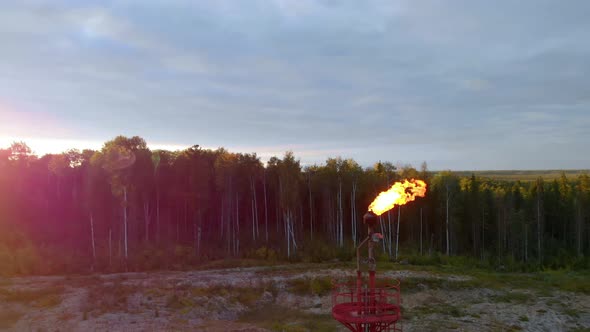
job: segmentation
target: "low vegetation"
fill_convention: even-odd
[[[463,308],[443,302],[444,303],[431,303],[428,305],[419,306],[415,307],[410,311],[403,311],[404,318],[411,319],[415,317],[419,318],[428,315],[439,314],[456,318],[463,317],[468,315]]]
[[[51,308],[61,303],[62,295],[65,290],[63,286],[53,286],[37,289],[21,289],[13,290],[4,288],[0,288],[0,301],[9,302],[14,302],[39,308]]]
[[[531,302],[534,298],[532,294],[517,292],[513,291],[509,291],[499,295],[495,295],[491,296],[490,300],[495,302],[504,303],[510,303],[525,304]]]
[[[327,295],[333,288],[333,283],[331,277],[315,277],[313,278],[301,278],[290,280],[288,283],[290,291],[296,294],[303,295],[316,295],[320,296]]]
[[[87,300],[85,305],[82,309],[84,313],[92,313],[96,316],[109,312],[124,312],[128,310],[128,297],[137,292],[143,292],[144,290],[136,286],[125,285],[119,280],[106,283],[100,283],[86,287],[88,290]]]
[[[68,292],[62,287],[51,284],[24,290],[22,281],[8,281],[0,288],[1,326],[22,326],[23,315],[33,317],[49,308],[60,307],[61,299],[70,296],[83,296],[80,308],[50,310],[52,317],[51,324],[57,321],[69,324],[85,321],[92,326],[98,322],[104,323],[106,313],[110,319],[115,315],[128,320],[128,328],[139,328],[137,324],[164,324],[157,328],[196,329],[200,326],[215,326],[230,321],[247,326],[254,325],[274,331],[334,331],[339,324],[330,317],[329,300],[333,278],[343,282],[354,268],[353,262],[337,262],[327,264],[296,264],[253,268],[146,274],[142,273],[98,276],[67,276],[59,284],[68,283]],[[586,299],[589,273],[581,271],[548,271],[528,273],[498,272],[463,266],[452,260],[448,264],[432,265],[412,265],[381,261],[378,266],[380,276],[399,271],[401,281],[404,323],[419,330],[472,328],[483,322],[488,326],[507,331],[525,329],[542,317],[558,317],[567,323],[569,328],[583,326],[586,315],[583,301],[571,306],[571,298]],[[527,308],[535,305],[532,314]],[[34,285],[33,278],[25,284]],[[250,282],[252,277],[257,279],[256,283]]]
[[[332,332],[338,327],[338,323],[334,321],[331,315],[320,315],[308,313],[303,311],[276,305],[268,305],[251,310],[246,312],[241,315],[239,321],[252,323],[258,326],[279,332],[305,332],[309,331],[320,332]]]
[[[0,329],[7,329],[12,327],[24,314],[21,312],[14,310],[1,310],[0,313]]]

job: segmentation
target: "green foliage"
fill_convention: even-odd
[[[231,268],[238,268],[236,267],[244,268],[248,267],[273,266],[277,262],[267,260],[253,259],[240,259],[232,258],[230,259],[215,260],[211,261],[202,263],[194,268],[201,270],[222,269]]]
[[[342,247],[337,249],[336,256],[336,257],[339,261],[344,262],[351,261],[355,256],[356,258],[356,251],[353,247],[344,246]]]
[[[443,277],[437,278],[408,277],[401,280],[402,292],[418,292],[424,289],[447,290],[461,290],[477,288],[487,288],[502,291],[513,290],[509,293],[503,293],[493,299],[498,302],[527,302],[534,296],[550,296],[553,291],[565,291],[586,294],[590,294],[590,275],[588,271],[580,272],[563,270],[559,271],[543,271],[530,273],[497,272],[490,270],[475,269],[468,267],[456,267],[444,265],[440,266],[424,266],[417,269],[421,271],[426,270],[433,274],[450,275],[462,274],[468,278],[464,280],[447,279]],[[398,269],[397,265],[393,265],[393,269]],[[387,266],[381,266],[382,269],[387,269]],[[412,269],[412,265],[405,268]],[[529,290],[526,292],[515,290]],[[534,294],[529,293],[532,289]]]
[[[564,310],[563,313],[571,317],[575,318],[579,318],[580,316],[580,312],[578,310],[570,308],[568,308]]]
[[[30,241],[25,236],[22,232],[15,231],[7,226],[0,223],[0,276],[28,275],[38,273],[39,271],[41,261],[36,249]]]
[[[346,256],[345,249],[338,250],[336,246],[329,243],[326,240],[317,238],[312,241],[310,240],[305,241],[303,249],[299,252],[304,262],[313,263],[320,263],[330,261],[340,256],[344,256],[345,260],[349,260]],[[344,255],[340,254],[344,253]]]
[[[232,297],[235,301],[240,303],[249,307],[254,305],[260,298],[263,292],[262,288],[240,288],[242,289],[232,291]]]
[[[456,318],[467,316],[467,313],[462,308],[446,303],[442,302],[440,303],[433,303],[432,305],[424,306],[419,306],[412,308],[412,309],[408,316],[410,317],[420,317],[435,314],[439,314]],[[407,315],[408,313],[406,310],[405,312]]]
[[[123,312],[127,311],[128,297],[133,294],[140,291],[137,287],[124,284],[124,279],[120,279],[113,282],[103,284],[101,283],[86,287],[88,290],[88,295],[86,299],[86,303],[83,309],[87,311],[94,311],[100,314],[110,312],[122,311]]]
[[[545,270],[558,270],[563,269],[577,271],[590,270],[590,257],[576,257],[570,255],[562,251],[554,256],[547,257],[543,266],[534,261],[528,262],[517,261],[511,256],[501,257],[489,256],[485,259],[480,259],[469,256],[447,256],[436,251],[431,255],[420,255],[416,254],[400,255],[399,260],[407,263],[411,265],[422,266],[444,266],[458,268],[473,268],[492,271],[507,272],[537,272]],[[385,262],[389,260],[385,253],[380,256],[380,261]]]
[[[495,302],[514,303],[520,304],[524,304],[532,301],[533,299],[533,295],[531,294],[519,292],[512,291],[510,292],[506,292],[500,295],[495,295],[491,297],[491,300]]]
[[[166,303],[166,306],[171,309],[181,310],[187,308],[192,308],[195,304],[191,298],[180,295],[176,293],[170,295]]]
[[[333,289],[332,279],[328,277],[315,277],[313,278],[301,278],[290,280],[288,284],[290,291],[296,294],[303,295],[317,295],[321,296],[326,295]]]
[[[24,314],[20,312],[13,310],[3,310],[1,311],[0,312],[0,329],[4,330],[5,329],[10,329],[16,323],[17,323]]]
[[[189,246],[176,245],[174,248],[173,258],[173,263],[172,268],[180,270],[189,266],[194,262],[196,258],[195,255],[194,248]]]
[[[556,270],[562,269],[575,270],[590,270],[590,256],[583,257],[579,257],[572,255],[563,249],[559,249],[554,255],[549,255],[544,261],[544,267],[549,269]]]
[[[265,246],[263,246],[257,249],[252,249],[246,254],[246,258],[262,260],[267,260],[273,262],[277,261],[278,257],[276,251],[272,249]]]
[[[590,243],[588,239],[590,216],[590,179],[584,171],[532,171],[428,172],[425,164],[420,173],[409,165],[396,168],[391,162],[379,162],[365,170],[353,159],[328,158],[324,164],[306,167],[303,172],[299,160],[291,151],[280,157],[271,157],[265,168],[257,154],[233,153],[221,148],[212,151],[196,145],[181,151],[151,151],[142,137],[118,136],[104,144],[100,151],[74,151],[37,158],[23,142],[16,142],[8,149],[0,150],[0,276],[129,271],[263,265],[279,262],[350,262],[356,255],[351,245],[352,229],[358,229],[357,239],[364,237],[364,227],[358,218],[381,189],[402,178],[420,177],[428,182],[427,196],[403,207],[401,214],[399,261],[415,265],[454,268],[471,267],[489,271],[528,272],[562,269],[580,271],[590,269]],[[387,264],[392,258],[378,250],[376,259]],[[418,250],[418,238],[423,240],[420,250],[433,255],[407,255]],[[385,224],[379,231],[391,235],[396,231]],[[291,234],[297,245],[296,250],[285,234]],[[388,252],[396,245],[389,242]],[[245,257],[245,263],[234,261]]]
[[[257,325],[264,328],[279,332],[298,332],[300,331],[305,332],[309,331],[320,332],[329,332],[337,330],[339,326],[337,322],[329,315],[317,315],[281,306],[273,305],[268,305],[253,309],[242,314],[239,320],[245,322]]]
[[[276,291],[270,284],[263,287],[238,287],[226,286],[198,287],[191,288],[187,294],[181,295],[175,293],[172,299],[172,303],[175,303],[181,307],[190,306],[194,306],[194,297],[204,297],[219,296],[228,297],[230,301],[240,303],[247,306],[253,306],[260,298],[264,291],[270,291],[276,293]]]
[[[64,286],[55,286],[51,287],[43,288],[33,290],[29,289],[19,289],[13,290],[0,288],[0,300],[7,302],[15,302],[33,306],[39,308],[50,308],[60,304],[62,300],[61,297],[65,290]]]
[[[137,255],[131,255],[130,264],[137,270],[153,270],[161,268],[170,263],[169,255],[163,250],[153,247],[146,247],[139,251]],[[189,265],[193,257],[192,252],[189,252],[187,248],[176,246],[174,254],[175,259],[171,262],[182,265],[183,263]]]
[[[454,172],[459,176],[470,176],[473,174],[480,178],[491,179],[501,181],[526,181],[524,182],[534,181],[541,177],[549,181],[560,178],[564,174],[570,179],[574,179],[580,175],[585,174],[586,170],[494,170],[490,170],[486,171],[462,171]]]

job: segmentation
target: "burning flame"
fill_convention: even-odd
[[[377,215],[380,215],[389,210],[395,207],[395,205],[403,205],[409,202],[414,201],[416,197],[424,197],[426,193],[426,184],[424,181],[411,179],[412,180],[405,180],[402,182],[395,182],[388,191],[381,192],[369,206],[369,211],[371,211]]]

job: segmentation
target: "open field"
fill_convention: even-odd
[[[574,179],[583,174],[590,174],[590,170],[484,170],[482,171],[455,171],[454,173],[460,176],[470,176],[473,174],[478,177],[487,178],[498,180],[511,181],[533,181],[540,177],[542,177],[545,181],[557,179],[561,177],[562,173],[564,173],[568,179]]]
[[[345,331],[330,317],[331,299],[331,280],[346,278],[354,275],[349,263],[332,264],[303,264],[177,272],[130,273],[85,276],[27,277],[0,279],[0,331],[139,331],[161,330],[166,331]],[[402,283],[403,305],[403,327],[405,331],[425,331],[429,330],[450,331],[587,331],[590,327],[590,274],[569,272],[511,273],[495,273],[476,270],[461,270],[439,267],[402,265],[382,263],[377,275],[383,278],[399,278]]]

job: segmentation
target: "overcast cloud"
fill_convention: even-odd
[[[291,149],[306,163],[322,162],[329,156],[353,157],[365,166],[379,160],[418,164],[426,160],[432,169],[513,169],[590,168],[590,18],[590,1],[315,1],[301,0],[247,1],[193,1],[171,0],[149,1],[14,1],[0,3],[0,136],[103,141],[120,134],[142,136],[151,144],[221,146],[237,151],[257,152],[264,157]]]

